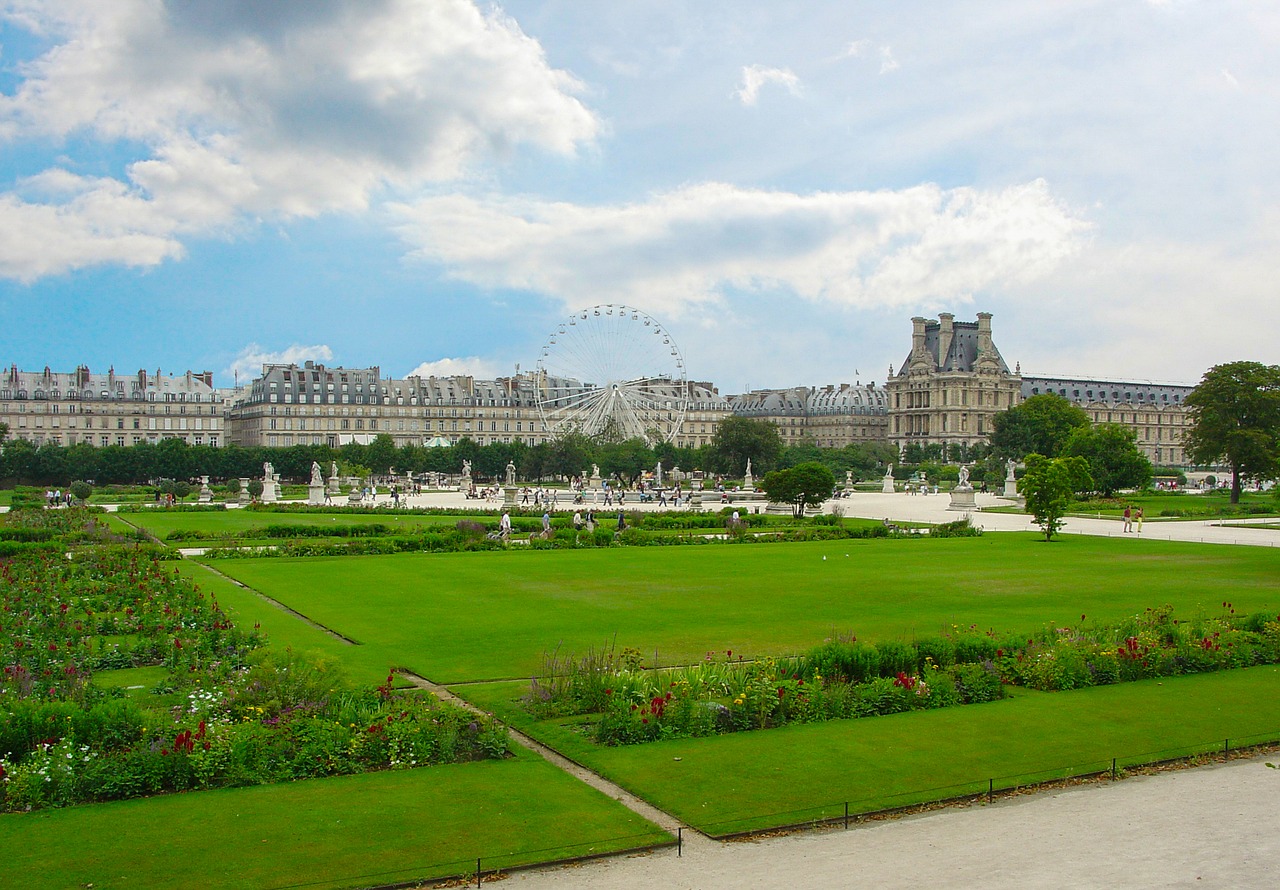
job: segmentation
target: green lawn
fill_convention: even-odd
[[[1145,520],[1175,521],[1179,519],[1280,515],[1280,501],[1271,493],[1243,492],[1239,505],[1230,505],[1227,492],[1196,494],[1180,492],[1143,492],[1130,495],[1119,495],[1113,499],[1076,502],[1070,509],[1071,515],[1099,518],[1121,519],[1126,506],[1143,508]],[[1020,513],[1025,511],[1019,507],[1010,505],[983,509],[987,512]]]
[[[362,644],[362,656],[412,669],[439,682],[526,677],[539,671],[544,650],[581,651],[616,639],[619,646],[634,646],[667,664],[697,661],[709,651],[730,649],[748,655],[802,651],[837,632],[875,639],[931,634],[952,623],[1019,632],[1080,617],[1109,621],[1168,602],[1188,618],[1198,611],[1216,613],[1227,599],[1241,611],[1280,608],[1280,551],[1076,536],[1045,545],[1029,534],[989,534],[979,538],[842,541],[821,543],[623,548],[583,551],[522,551],[296,559],[220,560],[217,568]]]
[[[521,752],[514,759],[307,781],[279,785],[175,795],[33,813],[0,815],[0,887],[188,887],[213,888],[356,887],[474,872],[477,856],[485,869],[666,843],[669,835],[533,754]]]
[[[1267,667],[1139,682],[1069,692],[1047,693],[1015,689],[1011,698],[995,703],[788,727],[780,729],[609,748],[598,746],[559,721],[534,722],[513,703],[527,684],[512,683],[462,686],[454,690],[694,826],[717,835],[842,815],[845,801],[857,813],[986,791],[992,778],[997,789],[1110,768],[1112,757],[1123,766],[1223,748],[1225,738],[1239,744],[1280,739],[1280,667]]]
[[[412,514],[408,515],[351,513],[345,514],[262,512],[238,509],[222,511],[196,512],[173,512],[159,509],[142,512],[122,514],[121,518],[149,532],[162,540],[171,532],[178,529],[237,536],[252,528],[261,528],[271,525],[294,526],[351,525],[385,525],[408,534],[426,527],[452,526],[465,516]],[[473,517],[493,523],[496,528],[496,515]],[[181,542],[181,546],[200,546],[204,541]]]

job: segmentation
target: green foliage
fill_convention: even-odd
[[[1078,427],[1072,430],[1062,448],[1062,455],[1080,457],[1087,461],[1094,488],[1104,497],[1109,497],[1121,489],[1143,489],[1150,483],[1152,472],[1151,463],[1138,447],[1134,430],[1120,424],[1101,424],[1094,426]]]
[[[731,415],[718,422],[709,450],[710,468],[730,476],[740,477],[744,474],[747,461],[752,461],[753,473],[758,474],[766,472],[776,465],[782,453],[782,441],[774,422],[735,415]]]
[[[995,415],[992,421],[993,429],[990,437],[991,447],[999,457],[1021,460],[1031,453],[1040,454],[1050,458],[1057,457],[1073,430],[1090,425],[1088,414],[1057,394],[1047,393],[1032,396],[1016,406]]]
[[[1280,473],[1280,366],[1269,366],[1249,361],[1239,361],[1215,366],[1205,373],[1201,381],[1183,403],[1189,410],[1190,425],[1184,434],[1184,447],[1189,458],[1198,465],[1211,465],[1223,459],[1232,469],[1231,503],[1239,501],[1243,478],[1270,479]]]
[[[82,503],[86,503],[93,492],[93,488],[89,483],[82,481],[77,481],[72,483],[69,489],[74,498]]]
[[[831,496],[835,483],[834,477],[830,470],[820,462],[801,463],[790,469],[777,470],[767,473],[762,482],[762,487],[774,502],[792,504],[796,516],[803,516],[806,505],[819,504]]]
[[[1058,531],[1076,493],[1087,490],[1092,486],[1086,461],[1080,457],[1048,458],[1033,452],[1025,457],[1026,471],[1021,481],[1020,490],[1026,500],[1026,506],[1045,535],[1046,541],[1050,541]]]

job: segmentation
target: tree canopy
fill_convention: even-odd
[[[760,483],[772,502],[792,504],[795,515],[802,516],[806,506],[820,503],[831,496],[835,482],[834,475],[823,463],[807,462],[788,469],[770,471]]]
[[[1222,460],[1230,467],[1232,475],[1231,502],[1238,503],[1243,479],[1249,478],[1266,479],[1275,477],[1280,470],[1280,367],[1249,361],[1239,361],[1215,366],[1205,373],[1200,383],[1184,401],[1189,411],[1190,426],[1184,435],[1183,444],[1188,457],[1197,465],[1212,465]]]
[[[776,466],[783,450],[783,444],[776,425],[770,421],[731,415],[719,421],[711,442],[709,456],[713,469],[724,474],[739,476],[744,473],[747,460],[752,460],[753,473],[762,473]]]
[[[995,415],[990,440],[993,450],[1001,457],[1021,460],[1030,453],[1036,453],[1049,457],[1057,457],[1074,429],[1090,425],[1089,415],[1060,395],[1048,393],[1032,396],[1016,406]]]
[[[1094,484],[1089,474],[1088,465],[1084,458],[1076,456],[1055,458],[1049,458],[1037,453],[1031,453],[1025,457],[1026,470],[1020,483],[1020,490],[1025,498],[1027,508],[1045,535],[1046,541],[1050,541],[1061,528],[1063,519],[1076,493],[1090,490]]]
[[[1095,491],[1108,498],[1122,488],[1144,489],[1151,481],[1152,465],[1136,444],[1136,432],[1120,424],[1100,424],[1095,426],[1076,427],[1062,446],[1062,455],[1081,457],[1087,462]]]

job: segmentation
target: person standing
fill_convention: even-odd
[[[1123,532],[1128,533],[1132,531],[1132,511],[1130,506],[1127,504],[1123,512]]]
[[[509,512],[504,511],[500,519],[499,534],[504,541],[508,540],[512,530]]]
[[[1137,533],[1141,534],[1143,526],[1144,516],[1144,512],[1142,507],[1138,507],[1136,510],[1134,519]]]

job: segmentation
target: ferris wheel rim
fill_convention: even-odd
[[[688,378],[683,356],[668,329],[646,312],[624,304],[608,303],[577,309],[557,325],[542,348],[537,363],[538,379],[534,395],[547,433],[558,436],[572,431],[594,436],[613,422],[626,438],[640,437],[654,444],[674,441],[680,433],[689,404]],[[673,368],[649,367],[639,373],[620,373],[627,360],[652,361],[656,366],[665,361]],[[662,355],[659,360],[644,354],[645,332],[655,335],[650,353]],[[622,342],[623,334],[628,338],[641,337],[633,342]]]

